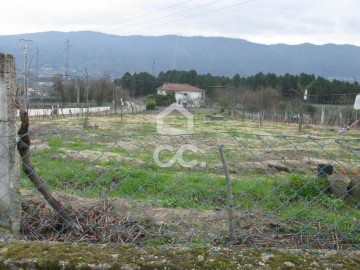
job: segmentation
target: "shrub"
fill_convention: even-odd
[[[312,119],[315,115],[317,111],[317,109],[314,105],[310,104],[304,104],[303,107],[305,112],[309,113],[311,116]]]
[[[175,93],[169,93],[165,95],[157,94],[150,95],[149,94],[148,99],[152,99],[155,100],[156,104],[156,105],[161,106],[168,106],[175,102],[176,102],[175,95]]]
[[[300,197],[303,198],[310,199],[318,196],[322,193],[328,188],[329,184],[327,178],[322,177],[316,178],[318,177],[308,177],[298,174],[291,174],[286,184],[282,185],[279,190],[281,194],[286,197],[283,199],[289,199],[293,200]]]
[[[154,110],[156,106],[156,100],[153,98],[148,98],[146,101],[146,109],[149,110]]]

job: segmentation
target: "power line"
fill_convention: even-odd
[[[148,24],[150,22],[166,18],[186,12],[198,9],[215,4],[221,2],[226,1],[228,0],[217,0],[209,3],[194,7],[180,11],[171,13],[167,15],[148,20],[131,25],[118,28],[115,29],[119,30],[129,28],[140,25],[144,24]]]
[[[127,28],[146,23],[178,14],[208,6],[221,2],[226,0],[218,0],[198,6],[183,10],[178,12],[174,12],[165,16],[160,17],[140,23],[135,24]],[[156,25],[159,26],[171,23],[188,19],[200,16],[211,13],[228,8],[235,6],[252,2],[258,0],[250,0],[252,1],[247,1],[239,3],[229,6],[217,9],[188,17]],[[69,59],[70,46],[71,48],[69,39],[63,44],[66,46],[64,50],[65,54],[65,77],[69,77],[70,57]],[[151,12],[132,18],[123,21],[121,22],[128,21],[141,17],[144,17],[148,15],[156,13],[170,8],[188,3],[194,0],[189,0],[185,1],[163,8],[159,9],[153,12]],[[38,50],[37,48],[36,59],[37,65],[36,72],[38,76]],[[141,29],[137,29],[139,30],[134,30],[127,33],[141,30]],[[30,72],[24,72],[25,75]],[[147,27],[143,29],[147,29],[151,27]],[[27,78],[27,76],[24,77]]]
[[[142,14],[141,15],[130,18],[123,20],[115,22],[109,25],[97,28],[94,30],[98,30],[111,26],[126,22],[135,20],[136,19],[148,16],[159,12],[165,10],[181,5],[186,4],[186,3],[194,1],[195,0],[190,0],[182,2],[172,5],[162,8],[159,9],[154,11]]]
[[[85,71],[84,75],[80,75],[68,74],[68,75],[61,73],[43,73],[42,76],[40,76],[34,75],[29,73],[29,77],[31,77],[35,79],[41,80],[46,79],[43,77],[52,77],[56,76],[67,77],[81,78],[85,76],[86,77],[92,79],[110,79],[110,77],[99,76],[91,75],[85,75],[88,73],[86,72]],[[18,73],[19,74],[24,74],[22,70],[16,69],[16,70]],[[7,72],[5,73],[10,73],[11,72]],[[2,72],[4,73],[6,72]],[[13,74],[15,74],[14,72]]]
[[[144,30],[151,28],[157,27],[169,24],[176,22],[182,21],[198,17],[210,14],[216,12],[232,8],[238,6],[246,4],[257,1],[259,0],[248,0],[239,3],[227,6],[209,11],[183,18],[170,21],[156,25],[146,27],[130,31],[124,33],[124,35],[139,31]],[[217,1],[215,2],[219,2],[221,1]]]
[[[36,76],[39,76],[39,46],[37,46],[36,49]]]

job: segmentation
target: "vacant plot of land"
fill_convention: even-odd
[[[104,215],[109,218],[98,219],[87,216],[78,221],[88,223],[85,231],[76,235],[67,235],[68,239],[97,242],[133,242],[148,245],[159,245],[167,243],[198,243],[218,245],[222,244],[260,246],[331,248],[339,249],[360,248],[360,222],[359,199],[350,192],[339,198],[332,196],[329,191],[329,181],[324,177],[317,177],[317,165],[322,164],[332,164],[336,173],[355,174],[360,171],[360,151],[359,131],[355,130],[339,135],[336,130],[308,127],[299,135],[296,125],[275,124],[250,122],[227,118],[223,121],[205,121],[203,113],[197,112],[194,116],[193,133],[180,135],[161,135],[157,133],[157,114],[126,115],[122,119],[118,116],[90,117],[90,128],[84,128],[84,118],[61,118],[50,120],[37,120],[31,123],[33,144],[32,157],[35,168],[50,188],[54,191],[78,213],[85,215],[98,208],[99,202],[108,202]],[[40,207],[41,203],[32,192],[25,191],[33,188],[24,175],[21,186],[27,195],[23,198],[37,206],[34,211],[24,208],[23,230],[30,239],[49,239],[66,240],[58,234],[57,221],[47,208]],[[218,147],[223,145],[231,178],[235,231],[234,239],[228,239],[228,220],[229,194]],[[187,119],[175,113],[166,118],[165,125],[178,128],[186,127]],[[33,216],[46,220],[47,227],[31,218]],[[126,231],[130,236],[119,235],[125,227],[131,229]],[[183,155],[174,158],[179,149],[183,149]],[[103,230],[90,229],[91,226],[102,226]],[[156,152],[161,145],[165,150]],[[109,237],[99,237],[103,233]]]

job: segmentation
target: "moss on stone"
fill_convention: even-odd
[[[93,269],[101,264],[101,269],[201,269],[324,269],[328,268],[335,269],[358,269],[360,262],[360,252],[345,253],[312,251],[265,249],[208,247],[188,247],[180,246],[139,248],[132,245],[123,245],[119,246],[76,244],[31,242],[0,243],[0,270],[9,268],[9,264],[25,269],[47,269],[51,270],[62,269]]]

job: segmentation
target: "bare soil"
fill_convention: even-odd
[[[203,210],[156,207],[142,202],[124,199],[100,200],[87,199],[67,194],[56,194],[72,212],[80,227],[80,231],[64,228],[58,218],[50,207],[32,191],[22,190],[23,205],[22,233],[24,238],[28,240],[104,243],[130,243],[138,245],[144,245],[155,242],[163,244],[179,244],[200,243],[204,244],[257,247],[304,248],[345,250],[352,247],[346,242],[341,240],[335,231],[332,235],[321,234],[321,228],[313,235],[303,234],[291,231],[291,225],[305,226],[300,219],[285,223],[278,217],[259,212],[251,211],[246,212],[235,210],[234,214],[235,230],[235,239],[228,239],[228,214],[226,210]]]

